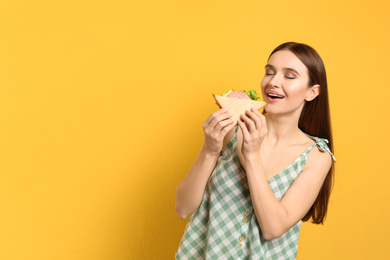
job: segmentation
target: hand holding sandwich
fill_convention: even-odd
[[[221,96],[213,95],[219,106],[228,109],[233,114],[232,119],[240,126],[243,136],[242,146],[239,147],[238,151],[240,158],[245,168],[245,163],[243,159],[248,157],[253,154],[259,154],[260,146],[267,132],[267,129],[264,116],[258,111],[267,104],[263,101],[258,101],[259,97],[257,95],[256,91],[252,90],[248,92],[244,91],[231,91],[222,94]]]
[[[239,125],[243,135],[243,139],[241,149],[241,153],[238,154],[242,156],[245,158],[239,158],[243,162],[246,160],[252,159],[260,154],[260,148],[263,141],[268,131],[267,129],[266,120],[264,116],[257,110],[252,108],[252,109],[247,111],[241,115],[241,120],[238,120],[238,125]]]
[[[205,151],[213,155],[219,155],[223,148],[223,142],[224,138],[229,131],[235,126],[235,122],[231,119],[232,115],[227,108],[223,108],[210,115],[210,116],[203,125],[204,137],[205,137],[204,142]]]

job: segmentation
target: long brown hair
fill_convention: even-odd
[[[295,54],[304,64],[308,70],[309,76],[309,86],[312,86],[316,84],[320,85],[320,93],[313,101],[306,101],[301,113],[298,124],[299,128],[304,132],[310,135],[322,138],[326,138],[329,141],[328,146],[333,153],[332,133],[328,95],[326,71],[322,60],[316,50],[305,44],[293,42],[288,42],[282,44],[273,50],[270,56],[274,53],[281,50],[288,50]],[[334,164],[332,160],[332,165],[327,175],[320,191],[314,203],[302,220],[303,221],[307,221],[311,218],[313,223],[322,225],[326,217],[329,200],[334,180]]]

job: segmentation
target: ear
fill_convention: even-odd
[[[315,99],[320,93],[320,85],[316,84],[317,85],[314,85],[310,87],[305,100],[307,101],[311,101]]]

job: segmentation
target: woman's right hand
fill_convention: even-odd
[[[224,138],[229,131],[235,126],[234,122],[231,118],[232,114],[228,112],[227,108],[223,108],[210,115],[210,116],[203,125],[204,135],[205,136],[204,145],[207,152],[213,155],[219,155],[222,150],[223,146],[223,142]]]
[[[210,116],[203,125],[204,133],[205,138],[197,158],[185,177],[178,186],[176,193],[176,206],[175,204],[176,211],[180,218],[185,219],[194,213],[199,207],[201,203],[206,186],[216,164],[223,147],[225,135],[235,126],[234,122],[231,118],[232,115],[225,109],[221,109],[210,115]]]

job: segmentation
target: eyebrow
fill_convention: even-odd
[[[283,67],[282,69],[287,71],[291,71],[295,73],[300,76],[300,74],[295,69],[287,67]],[[267,68],[275,69],[275,67],[269,64],[268,64],[264,67]]]

